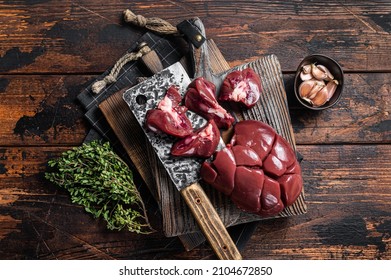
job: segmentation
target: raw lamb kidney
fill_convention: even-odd
[[[216,88],[214,84],[206,80],[202,77],[201,77],[194,80],[188,87],[185,97],[185,106],[190,110],[200,115],[208,120],[213,119],[216,124],[219,128],[223,128],[227,129],[233,124],[234,119],[217,101],[215,96]]]
[[[219,100],[222,101],[236,102],[243,105],[247,108],[253,107],[259,99],[262,91],[261,82],[259,76],[250,68],[245,68],[247,69],[234,71],[228,74],[224,80],[221,89],[220,88]]]
[[[159,103],[156,109],[152,109],[147,112],[146,117],[146,125],[151,131],[158,132],[162,132],[173,136],[182,138],[186,136],[191,134],[193,130],[192,124],[185,114],[188,109],[184,106],[180,106],[181,100],[182,98],[178,90],[175,86],[170,86],[167,91],[166,95]]]
[[[245,211],[257,214],[261,216],[275,216],[285,208],[293,204],[302,191],[303,182],[301,174],[301,169],[294,152],[291,146],[279,135],[275,132],[273,128],[262,122],[253,120],[246,120],[236,124],[234,128],[234,134],[230,143],[222,150],[215,153],[214,158],[212,162],[204,162],[201,168],[201,178],[219,191],[229,196],[237,207]]]
[[[171,154],[175,156],[192,156],[202,158],[208,158],[212,156],[216,149],[218,145],[220,138],[220,132],[218,128],[213,120],[209,120],[207,124],[203,127],[195,131],[191,134],[180,140],[175,143],[174,144],[171,150]]]

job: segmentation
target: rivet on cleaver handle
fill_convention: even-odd
[[[199,178],[199,171],[203,160],[187,157],[172,157],[170,151],[175,138],[165,135],[160,135],[146,129],[144,124],[147,111],[156,107],[158,102],[164,97],[168,88],[172,85],[178,86],[182,95],[190,82],[190,79],[180,63],[175,63],[152,77],[126,91],[123,97],[143,130],[169,175],[174,184],[180,192],[206,238],[217,256],[221,259],[241,259],[241,255],[235,245],[216,211],[198,182]],[[206,120],[194,113],[188,111],[187,114],[195,129],[199,128],[205,124]]]

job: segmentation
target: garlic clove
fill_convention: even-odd
[[[317,65],[317,67],[325,73],[326,77],[324,80],[329,81],[333,80],[334,78],[334,77],[328,69],[323,65]]]
[[[318,107],[323,105],[328,101],[327,99],[328,95],[326,90],[324,89],[326,88],[325,86],[322,90],[318,91],[314,97],[314,98],[311,99],[312,103],[312,104],[314,107]]]
[[[302,81],[306,81],[312,79],[313,77],[311,73],[305,73],[303,70],[300,74],[300,77]]]
[[[301,83],[298,90],[301,98],[307,98],[315,85],[316,85],[317,81],[315,80],[306,80]]]
[[[338,82],[337,80],[331,80],[331,81],[327,83],[326,87],[327,93],[327,101],[329,101],[334,94],[337,88],[339,83]]]
[[[313,103],[311,99],[305,97],[301,98],[304,100],[312,105],[313,105]]]
[[[308,95],[309,100],[310,99],[313,99],[317,93],[318,92],[324,88],[325,87],[325,83],[322,81],[315,80],[315,84],[314,87],[313,87]]]
[[[320,68],[314,64],[311,64],[311,72],[314,78],[318,80],[326,80],[327,78],[327,74]]]
[[[311,64],[306,65],[302,66],[302,72],[304,72],[304,74],[308,74],[311,73]]]
[[[316,94],[313,98],[311,98],[313,106],[318,107],[324,105],[327,101],[331,100],[330,99],[333,95],[338,85],[338,81],[334,80],[328,82],[326,86],[325,86],[319,91]]]
[[[334,80],[333,80],[329,82],[328,82],[326,86],[321,89],[318,93],[327,95],[326,96],[326,101],[329,101],[330,99],[334,94],[335,90],[336,90],[338,85],[338,81]]]

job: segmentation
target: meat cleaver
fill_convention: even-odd
[[[145,117],[148,110],[156,108],[159,101],[163,99],[168,88],[172,85],[176,85],[183,96],[191,80],[187,73],[180,63],[178,62],[174,64],[128,90],[124,93],[123,98],[128,105],[140,125],[165,168],[174,184],[180,192],[186,203],[190,209],[205,237],[219,259],[234,260],[242,259],[241,255],[226,229],[215,209],[199,183],[199,171],[202,163],[201,159],[189,157],[175,157],[170,154],[171,146],[177,140],[170,136],[156,133],[148,130],[145,126]],[[206,120],[200,116],[188,110],[187,114],[195,130],[206,124]]]

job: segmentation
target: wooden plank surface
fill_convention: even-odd
[[[112,65],[121,54],[127,50],[129,43],[134,41],[141,35],[141,30],[120,23],[121,13],[127,8],[147,17],[161,17],[175,24],[196,15],[202,19],[207,27],[207,35],[214,40],[232,66],[251,61],[262,55],[273,54],[278,56],[282,64],[283,71],[293,71],[304,56],[316,52],[332,56],[348,71],[383,71],[390,70],[391,60],[387,52],[391,48],[390,31],[390,22],[391,4],[387,1],[330,1],[326,2],[318,0],[307,3],[302,1],[241,1],[239,6],[235,1],[189,1],[157,3],[151,0],[141,1],[98,1],[94,0],[62,1],[48,0],[29,5],[22,1],[10,2],[2,5],[0,24],[0,29],[5,36],[0,36],[0,73],[9,72],[67,73],[94,72],[102,72]],[[18,56],[18,63],[14,63],[14,58]]]
[[[303,169],[308,207],[308,214],[262,222],[242,253],[245,259],[263,258],[268,259],[387,259],[391,258],[389,232],[390,228],[391,190],[391,160],[391,149],[389,145],[302,145],[298,147],[304,156]],[[205,244],[189,252],[181,252],[182,246],[175,238],[166,238],[159,232],[146,236],[122,232],[111,232],[105,229],[104,224],[93,219],[79,207],[71,203],[65,191],[49,185],[42,178],[47,160],[58,155],[67,148],[49,147],[31,147],[15,148],[0,148],[1,183],[0,188],[0,254],[3,258],[54,259],[82,258],[117,259],[143,259],[162,258],[171,259],[214,258],[213,252]],[[159,229],[158,221],[152,216],[152,222]]]
[[[92,80],[108,68],[144,33],[144,29],[130,26],[122,21],[122,11],[128,9],[148,17],[157,16],[176,24],[183,20],[196,16],[201,18],[206,27],[207,37],[213,39],[230,65],[235,66],[269,54],[276,54],[281,64],[298,151],[304,155],[303,167],[308,211],[305,215],[262,222],[242,252],[244,259],[391,259],[390,241],[391,153],[390,81],[391,77],[390,35],[391,31],[391,3],[387,1],[241,1],[239,6],[236,1],[124,1],[77,0],[73,1],[43,0],[39,1],[1,1],[0,7],[0,259],[209,259],[215,256],[206,244],[186,253],[177,238],[166,238],[161,231],[148,236],[107,231],[104,224],[94,220],[80,208],[71,203],[66,192],[49,184],[42,177],[49,159],[74,146],[81,144],[89,128],[75,97]],[[340,103],[327,111],[315,113],[303,110],[292,97],[293,74],[302,58],[312,53],[322,53],[335,58],[345,70],[345,88]],[[151,219],[156,228],[160,229],[159,219]]]
[[[88,85],[96,76],[89,75],[0,75],[0,117],[2,125],[0,132],[0,145],[6,146],[11,145],[79,145],[83,140],[88,129],[88,125],[83,117],[84,112],[75,99],[82,89]],[[313,143],[324,144],[349,143],[389,143],[391,139],[390,129],[391,121],[390,109],[391,103],[390,93],[391,89],[389,82],[391,78],[391,73],[353,73],[345,75],[345,85],[343,95],[338,105],[326,111],[320,112],[314,112],[303,109],[294,98],[293,87],[293,74],[284,74],[284,81],[289,104],[291,118],[297,144],[309,144]]]

